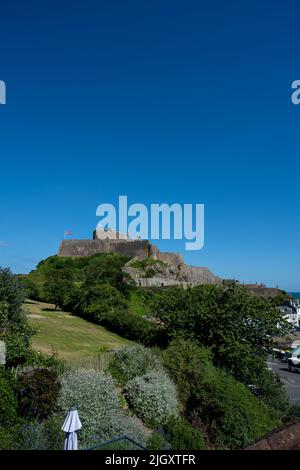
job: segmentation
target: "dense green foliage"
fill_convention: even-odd
[[[20,275],[18,276],[24,288],[24,295],[26,299],[38,300],[39,296],[39,292],[38,288],[36,284],[32,279],[25,275]]]
[[[117,351],[114,358],[109,367],[109,372],[122,387],[130,380],[134,379],[135,377],[143,375],[150,370],[158,370],[162,368],[162,364],[159,357],[151,350],[139,344],[127,346]]]
[[[294,416],[278,377],[266,369],[267,356],[273,345],[274,335],[284,334],[289,328],[275,307],[280,299],[257,298],[235,282],[222,285],[201,285],[186,289],[180,287],[144,289],[134,286],[122,269],[128,258],[114,254],[100,254],[89,258],[66,258],[52,257],[40,263],[35,271],[30,274],[26,292],[33,296],[38,292],[39,297],[92,322],[102,325],[124,337],[144,344],[125,348],[117,353],[108,370],[121,387],[130,408],[150,428],[164,427],[152,433],[149,442],[151,448],[171,448],[181,450],[204,448],[207,442],[209,447],[232,449],[244,447]],[[99,438],[108,439],[124,433],[143,444],[145,439],[141,426],[124,411],[125,403],[110,376],[89,371],[75,371],[64,373],[58,403],[62,411],[66,412],[69,406],[77,405],[84,426],[80,435],[81,445],[90,445]],[[153,260],[133,261],[136,268],[142,268],[146,276],[152,276],[154,268]],[[143,346],[155,346],[161,350],[163,360],[155,353]],[[22,357],[21,347],[15,344],[15,357]]]
[[[160,265],[158,266],[166,267],[167,265],[165,262],[159,259],[146,258],[142,260],[135,260],[130,263],[130,265],[131,267],[145,269],[150,268],[153,266]]]
[[[168,450],[171,448],[169,443],[166,440],[165,433],[161,431],[154,431],[150,436],[147,441],[147,449],[150,450]]]
[[[54,303],[56,307],[60,307],[65,310],[70,311],[90,321],[104,326],[116,333],[121,335],[130,340],[137,340],[147,345],[153,345],[162,341],[159,328],[148,321],[140,313],[136,314],[136,309],[141,307],[144,294],[138,295],[133,295],[138,289],[132,286],[132,280],[121,270],[129,258],[115,254],[100,254],[91,257],[81,258],[60,258],[55,256],[41,262],[35,271],[29,274],[29,278],[39,286],[40,299]],[[145,313],[151,309],[145,307]],[[147,299],[152,296],[148,293]]]
[[[173,418],[163,427],[172,450],[202,450],[206,448],[205,440],[202,432],[194,428],[190,423],[185,420],[181,418]]]
[[[129,291],[129,284],[124,282],[124,274],[121,269],[129,259],[124,256],[111,253],[107,254],[98,254],[90,257],[74,258],[66,258],[54,256],[48,258],[39,263],[36,270],[29,274],[29,278],[40,285],[40,296],[41,300],[51,301],[51,286],[57,284],[63,292],[59,300],[58,306],[66,308],[69,301],[73,304],[76,293],[80,293],[84,298],[89,296],[89,292],[94,285],[103,284],[108,284],[114,287],[118,290],[126,297]],[[45,289],[47,293],[45,297]]]
[[[9,426],[17,420],[18,414],[17,415],[18,402],[17,398],[18,388],[17,383],[13,376],[9,370],[5,370],[3,366],[0,366],[0,428],[5,426]]]
[[[217,367],[224,368],[238,380],[247,385],[252,384],[259,388],[260,394],[264,396],[268,395],[271,387],[274,392],[276,388],[264,373],[267,354],[273,346],[273,338],[275,334],[284,333],[289,327],[282,318],[279,310],[274,307],[270,300],[256,297],[250,294],[242,286],[234,285],[225,288],[220,286],[206,285],[200,285],[190,289],[176,288],[161,291],[155,300],[154,315],[163,323],[165,333],[170,339],[178,337],[192,340],[199,344],[210,348],[213,355],[213,362]]]
[[[164,426],[154,431],[148,439],[147,444],[147,449],[152,450],[203,450],[207,448],[204,436],[202,432],[195,428],[186,420],[181,417],[176,417],[170,419]]]
[[[22,304],[24,300],[24,291],[22,283],[9,269],[4,269],[0,268],[0,340],[5,341],[7,351],[6,360],[8,366],[14,366],[25,362],[29,348],[30,341],[33,331],[28,325],[25,315],[22,308]]]
[[[20,412],[22,416],[31,419],[45,419],[54,411],[60,388],[60,384],[56,372],[50,369],[34,369],[23,373],[19,376],[20,390]]]
[[[242,448],[270,431],[280,424],[280,419],[278,413],[262,401],[257,398],[243,385],[223,370],[217,368],[212,364],[210,351],[198,346],[193,341],[179,340],[174,340],[164,354],[165,364],[177,384],[180,397],[185,407],[185,414],[189,421],[197,428],[206,430],[210,439],[218,448]]]
[[[168,371],[170,372],[173,379],[177,385],[177,387],[181,401],[187,410],[191,402],[201,383],[201,379],[205,374],[207,364],[211,364],[212,354],[208,348],[198,346],[194,341],[180,339],[182,340],[173,340],[167,349],[163,352],[164,364]]]
[[[119,312],[109,312],[102,321],[101,324],[110,330],[130,340],[138,341],[147,346],[160,345],[164,345],[164,336],[162,333],[162,329],[155,324],[141,317],[131,314],[128,312],[121,311]],[[89,318],[85,316],[85,318]]]
[[[0,431],[0,450],[62,450],[63,448],[65,435],[61,430],[61,417],[55,416],[43,421],[24,422],[20,422]]]

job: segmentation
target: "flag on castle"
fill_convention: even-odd
[[[64,233],[64,239],[68,236],[73,235],[73,232],[69,230],[66,230]]]

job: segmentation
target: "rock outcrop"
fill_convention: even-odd
[[[197,267],[189,266],[183,263],[178,265],[174,265],[157,260],[151,260],[148,262],[142,263],[136,258],[129,261],[122,270],[126,273],[134,280],[137,285],[144,287],[156,287],[177,285],[181,285],[185,287],[192,285],[203,284],[221,284],[222,280],[213,274],[208,268],[202,267]]]
[[[138,286],[158,286],[181,285],[186,286],[200,284],[220,284],[222,280],[209,271],[206,267],[194,267],[186,265],[180,253],[160,252],[158,248],[147,240],[135,239],[127,239],[125,235],[110,230],[102,232],[100,238],[95,230],[92,240],[80,240],[70,239],[61,241],[58,256],[65,257],[78,257],[91,256],[100,253],[116,253],[124,255],[131,258],[123,270],[133,278]],[[136,264],[137,260],[139,262],[146,261],[143,265]]]

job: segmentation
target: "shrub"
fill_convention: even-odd
[[[166,423],[170,418],[177,415],[178,407],[176,388],[174,384],[167,374],[163,371],[152,371],[140,377],[137,377],[127,383],[125,390],[125,394],[128,402],[137,414],[147,425],[154,426],[159,426]]]
[[[42,422],[34,421],[35,422],[23,423],[18,425],[8,430],[8,435],[9,449],[14,450],[61,450],[63,449],[65,434],[61,431],[62,421],[61,417],[54,416]]]
[[[29,345],[27,340],[22,333],[17,332],[15,333],[11,332],[7,332],[3,335],[0,335],[0,339],[3,339],[6,345],[6,365],[9,367],[14,367],[26,363],[29,351]]]
[[[39,298],[39,294],[38,287],[34,281],[28,277],[23,276],[19,276],[25,291],[25,298],[27,299],[38,300]]]
[[[112,312],[119,312],[119,309],[126,310],[127,306],[126,300],[122,294],[113,286],[107,283],[100,283],[85,288],[85,298],[86,306],[84,310],[84,314],[91,320],[100,323],[105,317],[107,313]]]
[[[164,344],[164,338],[162,334],[162,329],[149,321],[130,313],[126,311],[120,311],[118,312],[108,312],[100,323],[100,324],[106,327],[110,330],[128,339],[140,342],[147,346],[158,345]]]
[[[146,439],[144,431],[140,422],[135,416],[131,416],[119,410],[118,412],[111,415],[108,424],[107,422],[106,434],[98,435],[104,440],[116,437],[125,436],[129,437],[132,439],[138,444],[142,446],[146,445]],[[121,448],[127,448],[131,449],[137,447],[132,443],[125,442],[125,446],[122,444]],[[115,448],[120,448],[120,445]]]
[[[199,386],[191,408],[190,418],[194,424],[201,423],[206,425],[211,439],[218,447],[223,448],[232,449],[243,448],[261,437],[280,425],[277,413],[262,401],[257,399],[247,388],[225,372],[212,367],[207,369]]]
[[[210,364],[212,359],[212,354],[208,348],[198,346],[195,342],[192,341],[179,339],[180,340],[173,340],[168,347],[163,353],[164,364],[170,373],[177,386],[181,402],[182,401],[186,406],[190,398],[197,388],[208,364]]]
[[[0,429],[0,450],[10,450],[11,448],[11,435],[8,429],[7,428],[5,429]]]
[[[165,364],[177,384],[180,397],[185,406],[185,415],[192,424],[200,430],[204,428],[207,432],[211,441],[219,447],[232,449],[244,447],[280,425],[280,420],[276,411],[257,398],[243,385],[226,372],[215,367],[211,361],[210,351],[190,341],[178,340],[172,342],[164,354]]]
[[[0,302],[7,305],[8,309],[6,323],[10,326],[15,327],[18,325],[22,325],[25,318],[24,312],[22,310],[22,304],[24,300],[24,291],[23,286],[21,280],[17,276],[13,275],[10,269],[4,268],[0,268]]]
[[[162,365],[160,360],[157,355],[150,349],[138,344],[130,346],[127,346],[117,351],[114,358],[109,367],[109,371],[119,384],[123,386],[130,380],[138,376],[144,375],[147,372],[152,369],[161,369]]]
[[[145,271],[144,276],[146,278],[153,278],[155,276],[156,272],[153,268],[149,268]]]
[[[56,402],[60,388],[60,384],[58,380],[57,375],[54,370],[42,369],[36,369],[24,373],[19,377],[20,389],[20,411],[21,415],[30,419],[44,419],[48,417],[55,408]]]
[[[194,429],[192,425],[186,421],[181,418],[173,418],[164,426],[164,430],[166,431],[172,450],[202,450],[206,448],[204,437],[202,433],[198,430]]]
[[[170,449],[170,445],[166,440],[165,434],[163,432],[155,431],[154,431],[148,439],[147,444],[147,449],[150,450],[168,450]]]
[[[79,440],[82,446],[87,447],[92,445],[101,439],[108,440],[122,435],[126,435],[139,443],[143,444],[145,440],[143,431],[139,423],[133,418],[127,415],[122,411],[120,403],[118,399],[118,393],[112,378],[103,373],[90,370],[79,370],[67,372],[63,375],[61,380],[62,386],[57,403],[65,414],[71,406],[76,406],[82,423],[82,429],[79,433]]]
[[[21,281],[17,276],[13,275],[9,269],[4,269],[0,268],[0,340],[5,340],[7,353],[6,360],[7,367],[15,366],[26,361],[26,356],[29,349],[30,338],[32,335],[34,330],[28,325],[22,306],[24,299],[24,290]]]
[[[165,334],[171,339],[179,336],[197,341],[198,345],[202,345],[210,348],[214,356],[213,361],[215,366],[225,369],[239,381],[245,384],[253,384],[259,386],[261,367],[255,367],[253,362],[263,360],[265,369],[267,356],[272,347],[275,335],[280,336],[284,335],[289,331],[290,326],[270,300],[251,295],[244,287],[237,284],[232,283],[224,286],[212,285],[199,285],[186,289],[174,287],[162,290],[157,296],[153,306],[153,314],[164,326]]]
[[[12,425],[18,418],[17,410],[18,406],[17,393],[17,383],[11,373],[2,366],[0,366],[0,427],[3,426],[4,427]]]
[[[30,350],[27,355],[26,359],[26,363],[21,367],[28,367],[32,366],[34,368],[48,368],[55,371],[59,375],[64,372],[66,366],[65,362],[57,357],[56,353],[53,353],[51,356],[42,354],[40,351]]]

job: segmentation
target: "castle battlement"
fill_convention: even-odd
[[[131,260],[122,270],[130,275],[136,284],[144,287],[157,286],[179,285],[186,286],[200,284],[217,284],[221,283],[221,279],[217,277],[206,268],[187,266],[179,253],[160,252],[158,248],[147,240],[135,239],[129,239],[116,232],[110,230],[101,232],[101,236],[107,235],[107,238],[99,238],[96,231],[94,231],[92,240],[85,239],[81,240],[71,239],[61,241],[59,249],[58,256],[65,257],[86,257],[101,253],[115,253],[123,255],[135,260],[139,260],[150,259],[163,261],[163,267],[161,263],[157,263],[155,276],[146,279],[144,272],[131,266]]]
[[[103,231],[103,237],[102,239],[98,237],[96,230],[93,231],[93,240],[81,239],[74,239],[62,240],[59,247],[58,256],[65,257],[78,257],[91,256],[100,253],[116,253],[141,260],[147,258],[158,259],[170,264],[177,266],[185,263],[182,257],[179,253],[160,252],[156,246],[152,244],[147,240],[137,239],[129,239],[123,234],[111,230]]]

